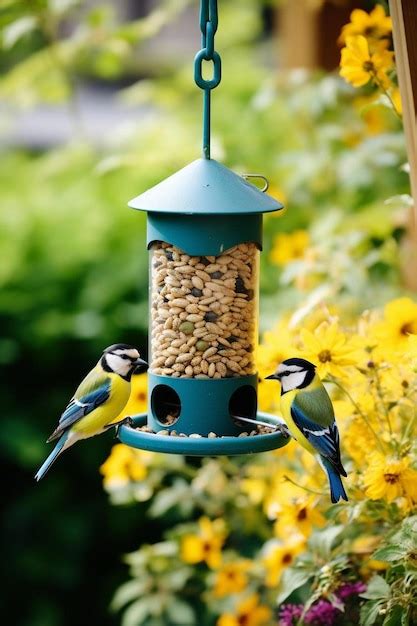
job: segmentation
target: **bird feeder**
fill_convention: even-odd
[[[198,455],[241,454],[279,448],[288,441],[283,434],[273,428],[281,422],[277,417],[257,412],[257,375],[255,359],[258,337],[259,256],[262,248],[262,214],[283,209],[281,204],[254,185],[210,157],[210,91],[220,83],[220,57],[214,50],[214,33],[217,27],[217,2],[202,0],[201,17],[203,48],[196,56],[195,80],[205,91],[204,112],[203,158],[195,161],[129,202],[129,207],[147,212],[147,245],[150,255],[148,413],[133,417],[133,425],[123,425],[119,430],[120,441],[134,447],[162,452]],[[271,432],[253,434],[254,426],[237,418],[262,421],[271,424]],[[201,77],[202,60],[214,60],[214,78],[209,82]]]

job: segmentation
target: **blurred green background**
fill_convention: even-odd
[[[159,536],[158,522],[146,520],[140,505],[110,507],[98,470],[113,444],[112,433],[75,447],[38,486],[33,481],[34,473],[50,449],[44,443],[74,389],[107,344],[124,341],[138,346],[146,354],[147,310],[147,262],[144,215],[127,209],[127,201],[200,155],[201,94],[192,81],[192,57],[200,47],[197,3],[190,0],[110,3],[69,0],[35,0],[31,3],[6,0],[0,6],[1,75],[0,80],[2,150],[0,154],[0,387],[3,419],[0,440],[3,464],[5,512],[2,518],[2,618],[17,626],[115,625],[121,618],[108,612],[111,596],[127,575],[120,556]],[[356,94],[333,73],[280,68],[279,14],[283,3],[232,0],[219,3],[220,22],[216,45],[223,58],[223,82],[213,95],[213,156],[239,172],[260,172],[269,178],[272,192],[290,207],[283,218],[267,220],[262,279],[262,327],[274,321],[279,310],[311,297],[327,281],[351,308],[359,298],[362,307],[393,295],[400,284],[400,257],[398,245],[406,229],[408,178],[401,166],[406,159],[400,124],[384,106],[364,118],[354,103]],[[322,273],[323,282],[298,290],[293,275],[284,273],[268,260],[277,232],[309,227],[320,254],[314,275]],[[353,5],[370,7],[374,3],[345,3],[338,21],[343,24]],[[337,248],[338,257],[330,276],[330,259]],[[336,34],[328,62],[337,56]],[[381,201],[392,197],[390,206]]]

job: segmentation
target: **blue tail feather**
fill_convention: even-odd
[[[331,502],[336,503],[341,499],[348,501],[348,498],[341,479],[339,473],[335,469],[331,463],[325,458],[321,457],[322,462],[325,469],[327,473],[329,480],[331,496]]]
[[[50,467],[62,451],[68,437],[68,432],[65,432],[60,438],[57,443],[50,455],[47,458],[38,471],[35,476],[35,480],[38,481],[46,474]]]

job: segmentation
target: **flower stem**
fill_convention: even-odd
[[[385,453],[385,449],[383,443],[374,429],[371,425],[365,413],[361,410],[359,406],[348,391],[344,387],[339,381],[332,376],[329,376],[328,380],[341,390],[345,394],[365,423],[374,436],[379,448],[380,448],[381,452]]]
[[[413,417],[411,419],[408,423],[402,439],[402,443],[403,443],[408,440],[409,436],[409,435],[413,430],[417,420],[417,410],[415,410],[414,413]]]
[[[380,90],[387,98],[392,106],[392,110],[399,120],[403,123],[402,117],[400,113],[397,109],[393,100],[387,89],[384,86],[381,81],[377,78],[376,73],[373,73],[373,80],[376,85]]]
[[[378,396],[380,400],[386,419],[388,426],[389,431],[391,436],[393,435],[393,431],[388,408],[384,400],[382,387],[381,382],[377,368],[376,366],[374,370],[375,374],[375,384]]]
[[[311,493],[315,495],[323,496],[327,495],[324,492],[318,491],[304,486],[298,483],[285,474],[283,477],[287,482],[289,482],[295,486],[307,492]]]

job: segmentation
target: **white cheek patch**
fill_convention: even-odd
[[[281,382],[284,392],[292,390],[301,386],[304,382],[307,372],[305,371],[298,371],[282,377]]]
[[[119,355],[125,355],[133,359],[135,359],[139,358],[139,354],[137,350],[135,349],[119,349],[114,352],[114,354]]]
[[[122,376],[126,376],[131,369],[132,365],[130,361],[126,360],[115,354],[106,354],[106,360],[108,365],[113,371]]]

